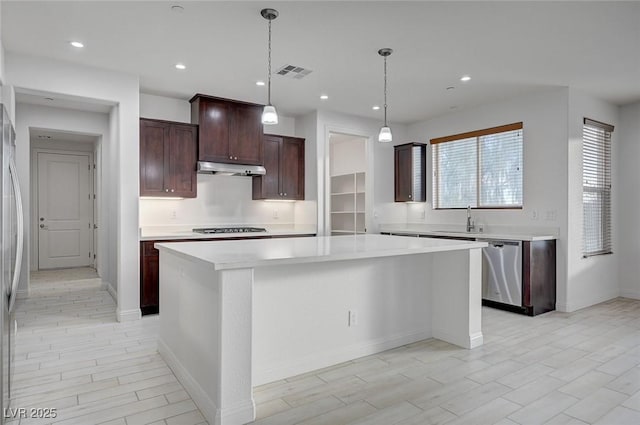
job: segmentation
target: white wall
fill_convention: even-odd
[[[98,165],[103,157],[109,157],[110,139],[107,114],[49,107],[45,106],[18,103],[16,109],[18,120],[16,124],[17,140],[30,140],[29,128],[33,128],[73,132],[100,137],[98,149]],[[99,204],[99,217],[103,218],[98,223],[98,250],[100,254],[98,272],[105,282],[114,286],[115,252],[110,252],[107,242],[109,233],[115,232],[116,226],[116,217],[110,212],[109,207],[115,200],[115,195],[112,190],[115,186],[114,182],[110,180],[110,169],[96,168],[96,176],[98,180]],[[90,143],[66,142],[62,140],[53,142],[37,140],[31,142],[30,148],[60,149],[78,151],[94,152],[94,145]],[[36,184],[31,172],[31,184],[21,184],[24,188],[24,209],[34,215],[35,194]],[[27,237],[30,258],[25,260],[32,270],[37,270],[37,232],[31,232]],[[29,228],[35,229],[33,219]]]
[[[334,135],[331,136],[330,167],[330,176],[361,172],[366,172],[366,148],[367,138],[354,138],[347,140],[337,140]]]
[[[640,191],[637,184],[640,180],[640,127],[640,102],[620,108],[619,126],[613,131],[617,136],[618,146],[616,160],[613,172],[617,177],[617,203],[618,218],[617,249],[613,255],[618,255],[620,290],[620,296],[640,299],[640,226],[638,217],[640,209]]]
[[[191,112],[190,103],[186,100],[165,97],[142,93],[140,93],[140,118],[150,118],[187,123],[191,123]]]
[[[140,226],[177,226],[235,224],[262,224],[266,225],[281,224],[296,224],[295,215],[295,203],[289,203],[252,200],[252,177],[197,174],[197,198],[177,200],[151,199],[140,199]],[[140,117],[182,122],[191,122],[191,110],[189,101],[145,94],[140,94]],[[264,131],[274,134],[295,136],[295,119],[279,115],[279,125],[264,126]]]
[[[618,107],[596,99],[574,89],[569,90],[568,142],[568,206],[567,279],[568,283],[566,304],[558,307],[569,312],[592,305],[619,296],[618,268],[619,248],[618,221],[613,219],[613,255],[594,256],[589,258],[582,258],[583,217],[582,194],[582,149],[583,119],[586,117],[618,127]],[[612,217],[616,217],[619,193],[618,189],[618,173],[612,173]],[[612,134],[612,170],[617,168],[619,134],[615,130]]]
[[[567,195],[567,123],[568,89],[562,88],[544,91],[513,99],[463,110],[409,126],[408,132],[411,140],[426,142],[433,138],[523,121],[524,153],[523,210],[473,210],[472,215],[477,222],[482,222],[486,230],[498,225],[520,227],[555,228],[560,233],[557,245],[557,305],[566,305]],[[427,202],[423,204],[407,204],[408,222],[417,223],[465,225],[466,220],[466,210],[433,210],[431,202],[432,186],[432,173],[427,172]],[[427,170],[432,170],[430,145],[427,150]]]
[[[104,165],[113,171],[115,187],[111,188],[115,196],[113,200],[111,215],[116,217],[116,229],[111,233],[115,238],[108,251],[115,253],[116,264],[114,278],[117,288],[117,317],[119,321],[140,319],[139,297],[138,195],[139,191],[139,82],[136,76],[57,61],[12,53],[8,53],[5,58],[7,83],[16,87],[39,92],[72,96],[91,102],[97,102],[113,104],[109,119],[110,135],[112,146],[109,163]],[[23,132],[17,140],[16,154],[20,180],[29,182],[29,141]],[[26,287],[28,278],[28,262],[24,263],[22,288]]]

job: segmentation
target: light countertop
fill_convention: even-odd
[[[489,230],[485,232],[467,232],[462,229],[453,229],[449,226],[445,225],[440,226],[434,225],[408,224],[389,224],[380,226],[380,232],[401,235],[406,235],[469,238],[478,239],[512,240],[521,241],[529,241],[552,240],[557,239],[556,235],[549,231],[524,230],[512,229]]]
[[[252,238],[279,236],[292,236],[315,235],[317,231],[315,226],[285,226],[279,225],[270,226],[250,224],[238,224],[222,225],[217,224],[213,225],[170,226],[149,226],[140,228],[140,241],[167,240],[200,239],[218,239],[241,238],[254,237]],[[226,233],[206,234],[193,232],[192,228],[204,228],[207,227],[261,227],[266,228],[267,232]]]
[[[449,240],[445,239],[411,238],[395,236],[368,234],[366,235],[329,236],[311,237],[222,241],[214,243],[205,241],[197,242],[158,243],[154,245],[162,252],[169,252],[193,260],[206,263],[216,270],[250,268],[261,266],[311,263],[429,253],[470,249],[487,247],[487,242]]]

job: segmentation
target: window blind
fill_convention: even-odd
[[[613,130],[613,126],[585,118],[583,128],[583,256],[587,257],[595,255],[608,254],[612,253],[611,224],[611,134]]]
[[[473,208],[521,208],[523,201],[523,141],[522,122],[508,125],[431,140],[433,173],[432,186],[432,197],[434,208],[439,209],[465,208],[469,205]]]

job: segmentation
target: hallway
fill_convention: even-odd
[[[16,317],[18,324],[18,334],[16,342],[15,365],[11,408],[56,408],[57,418],[50,419],[25,418],[8,423],[15,425],[42,424],[79,425],[102,424],[108,425],[159,424],[166,425],[193,425],[205,423],[203,417],[158,353],[156,347],[158,316],[147,317],[137,322],[119,323],[115,320],[116,305],[93,269],[83,268],[36,272],[32,273],[30,298],[17,300]]]

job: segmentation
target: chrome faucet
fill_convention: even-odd
[[[466,230],[467,232],[471,232],[475,230],[475,225],[471,217],[471,209],[470,204],[467,208],[467,217]]]

